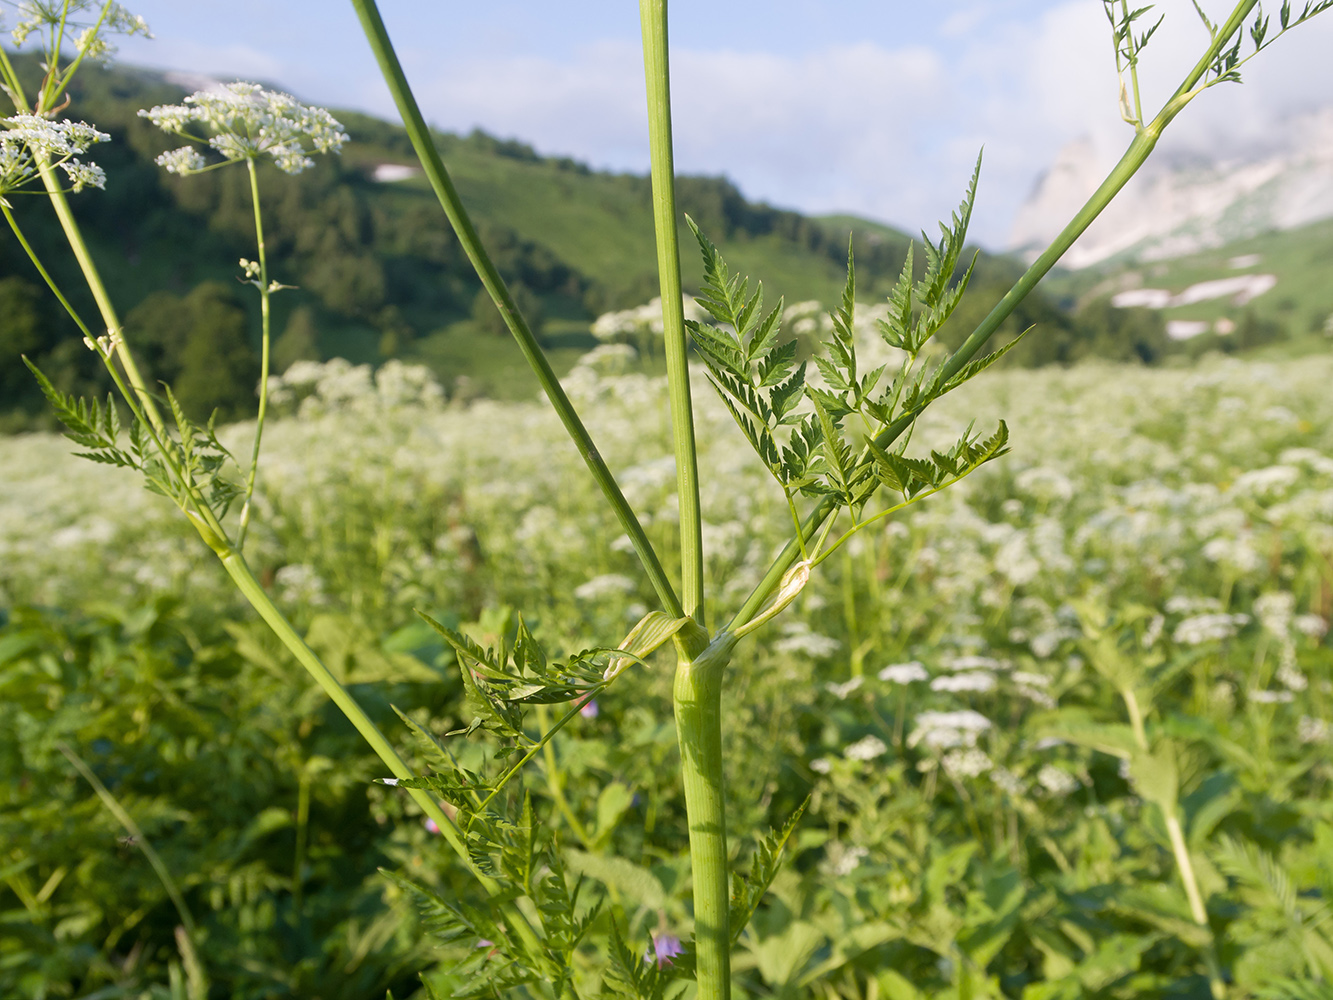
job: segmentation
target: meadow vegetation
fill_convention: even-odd
[[[917,431],[925,444],[944,443],[963,416],[1006,417],[1018,444],[1006,459],[856,540],[811,580],[788,625],[761,637],[728,702],[727,793],[738,830],[778,826],[810,794],[783,873],[737,953],[742,995],[1128,997],[1206,996],[1200,946],[1159,813],[1122,763],[1126,713],[1089,622],[1106,622],[1147,696],[1145,727],[1179,753],[1179,814],[1235,996],[1316,996],[1327,976],[1333,832],[1333,654],[1325,637],[1333,602],[1333,417],[1327,360],[1262,364],[1214,360],[1181,372],[1101,365],[985,375],[964,407],[945,399]],[[0,633],[6,910],[0,991],[8,995],[137,995],[169,981],[179,918],[157,878],[57,748],[76,746],[143,828],[179,881],[206,944],[200,952],[219,996],[410,996],[412,974],[439,961],[403,892],[373,872],[380,865],[464,893],[411,802],[372,782],[384,769],[237,597],[172,512],[124,475],[65,456],[58,440],[34,434],[1,443],[6,624]],[[526,622],[549,650],[580,650],[632,625],[654,599],[555,419],[538,403],[445,405],[430,378],[390,366],[376,375],[336,364],[298,369],[274,391],[281,415],[267,434],[253,562],[302,631],[386,727],[392,702],[436,736],[469,723],[451,649],[412,612],[417,607],[487,643],[515,625],[514,608],[543,608]],[[687,937],[688,883],[667,655],[621,678],[536,761],[531,794],[589,895],[610,894],[628,931]],[[600,351],[565,379],[654,540],[675,530],[674,468],[660,378],[610,373]],[[764,565],[789,524],[784,504],[723,407],[700,391],[700,464],[736,470],[703,495],[711,592],[734,604],[727,582]],[[238,423],[223,438],[239,447],[251,428]],[[486,752],[469,746],[463,759],[480,771]]]
[[[47,70],[34,82],[0,51],[0,74],[16,110],[0,131],[0,214],[119,395],[104,402],[66,392],[24,359],[85,464],[73,471],[44,434],[0,442],[15,475],[0,494],[1,609],[0,989],[31,997],[501,996],[727,1000],[732,996],[879,998],[1328,997],[1333,973],[1329,786],[1333,466],[1327,361],[1205,364],[1176,372],[1094,364],[1035,373],[994,368],[1023,351],[1033,288],[1150,155],[1161,133],[1188,104],[1333,0],[1267,15],[1247,0],[1216,24],[1196,5],[1208,44],[1156,116],[1144,114],[1137,65],[1155,30],[1126,4],[1105,0],[1132,140],[1101,188],[991,309],[963,298],[986,281],[965,241],[979,173],[950,220],[905,253],[896,281],[860,272],[853,238],[834,309],[768,297],[703,230],[676,202],[665,0],[641,0],[663,378],[635,368],[658,345],[653,308],[595,323],[604,341],[558,377],[540,341],[549,302],[488,251],[413,97],[373,0],[352,0],[424,174],[465,258],[542,389],[546,404],[460,399],[421,365],[302,360],[316,327],[309,302],[292,312],[297,348],[274,326],[289,264],[357,315],[388,273],[350,227],[315,227],[315,242],[286,244],[272,221],[308,195],[290,180],[350,141],[338,120],[289,96],[239,81],[139,111],[132,122],[168,174],[250,224],[236,287],[207,281],[147,298],[122,320],[69,198],[108,182],[88,151],[111,135],[58,116],[82,63],[108,53],[107,36],[148,27],[113,1],[20,5],[16,44],[37,33]],[[74,262],[49,271],[11,202],[41,186]],[[257,419],[227,424],[228,395],[255,377],[246,319],[258,319]],[[683,294],[680,238],[698,246],[698,296]],[[380,350],[411,340],[411,322],[395,305]],[[1119,350],[1146,360],[1134,314],[1125,314]],[[476,329],[495,323],[474,295],[460,299]],[[8,296],[38,308],[21,283]]]

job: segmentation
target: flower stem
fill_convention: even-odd
[[[108,332],[119,333],[121,326],[118,316],[57,178],[49,164],[42,158],[37,158],[38,169],[50,201],[95,301]],[[156,432],[164,439],[168,437],[167,427],[152,395],[147,389],[128,345],[122,342],[115,352],[139,405]]]
[[[686,615],[650,541],[560,384],[545,355],[485,249],[441,159],[394,50],[374,0],[351,0],[424,170],[464,250],[581,455],[629,539],[648,576],[664,609],[674,618]]]
[[[251,460],[248,471],[236,539],[237,550],[243,549],[252,509],[252,499],[255,486],[262,436],[265,424],[268,396],[268,384],[270,361],[271,297],[256,164],[253,156],[246,159],[248,169],[257,244],[261,301],[261,370],[255,435]]]
[[[55,745],[93,789],[104,806],[117,820],[134,840],[134,844],[146,858],[174,906],[188,934],[193,938],[197,933],[197,927],[187,903],[165,864],[134,819],[77,753],[61,740]]]
[[[670,408],[676,464],[681,536],[682,602],[686,614],[703,624],[703,559],[697,455],[688,368],[679,256],[673,157],[667,17],[667,0],[640,0],[641,28],[647,94],[654,217]]]

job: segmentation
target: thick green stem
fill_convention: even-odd
[[[424,170],[464,250],[546,394],[616,516],[645,569],[664,609],[673,617],[684,617],[682,605],[641,525],[594,444],[494,264],[487,253],[441,159],[394,50],[374,0],[351,0]]]
[[[259,282],[261,297],[261,369],[256,427],[251,460],[247,475],[243,504],[239,519],[236,544],[237,550],[243,550],[251,512],[263,431],[266,417],[270,360],[270,338],[271,326],[270,303],[271,297],[256,164],[255,159],[251,156],[247,161],[255,225],[259,270]]]
[[[945,363],[945,381],[963,368],[1119,192],[1151,154],[1163,130],[1197,93],[1195,88],[1226,43],[1240,27],[1258,0],[1241,0],[1208,49],[1150,125],[1137,133],[1119,162],[1075,216]],[[740,627],[753,616],[801,553],[801,546],[795,538],[788,543],[728,625],[728,630]],[[805,519],[801,535],[810,539],[836,506],[832,501],[823,498]],[[920,415],[914,412],[902,415],[877,436],[876,444],[887,449]]]
[[[682,600],[685,613],[703,624],[703,550],[697,458],[688,367],[678,244],[678,220],[675,195],[666,0],[640,0],[640,6],[649,127],[654,220],[664,329],[664,340],[680,513],[682,575]]]
[[[730,964],[729,881],[721,736],[721,700],[723,675],[737,640],[725,632],[693,659],[683,653],[678,663],[673,692],[688,822],[693,887],[698,993],[699,1000],[730,1000]]]

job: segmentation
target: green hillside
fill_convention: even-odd
[[[1270,232],[1213,249],[1163,261],[1112,264],[1052,275],[1046,282],[1048,293],[1081,311],[1103,303],[1119,292],[1140,288],[1162,289],[1177,299],[1203,283],[1249,276],[1272,275],[1277,283],[1251,298],[1229,294],[1188,302],[1177,302],[1155,311],[1163,321],[1206,323],[1210,330],[1180,342],[1178,349],[1189,355],[1209,350],[1250,351],[1279,356],[1328,349],[1333,324],[1333,225],[1333,218],[1290,230]],[[1232,327],[1230,334],[1217,332]]]
[[[266,233],[274,275],[295,288],[275,301],[275,368],[297,359],[338,356],[373,364],[394,356],[430,363],[448,387],[465,375],[472,390],[502,397],[529,396],[535,389],[421,175],[376,181],[378,167],[415,163],[403,129],[362,114],[338,112],[352,139],[343,153],[294,178],[261,166]],[[237,258],[255,255],[246,172],[235,168],[186,178],[169,176],[151,161],[175,143],[136,115],[139,108],[180,101],[185,93],[155,73],[129,68],[86,67],[76,81],[67,115],[95,124],[113,137],[93,157],[107,171],[107,188],[72,199],[131,338],[158,377],[196,387],[184,395],[196,411],[217,406],[224,418],[247,412],[256,375],[257,303],[235,279]],[[477,134],[439,134],[436,139],[486,242],[521,303],[526,303],[559,369],[593,344],[588,325],[601,312],[640,304],[657,294],[649,183],[643,176],[597,172],[569,159],[539,156],[528,145]],[[771,299],[835,301],[843,281],[849,233],[857,255],[858,298],[868,301],[886,295],[904,260],[909,237],[882,225],[842,215],[818,219],[748,201],[724,178],[681,177],[678,200],[737,269],[763,279]],[[29,427],[44,411],[18,355],[32,356],[63,389],[97,390],[102,377],[11,237],[0,242],[0,427]],[[1006,337],[1035,322],[1048,331],[1024,346],[1023,363],[1071,360],[1093,349],[1100,336],[1038,296],[1000,334]],[[95,314],[44,198],[15,198],[22,226],[57,279],[86,314]],[[1012,260],[982,254],[971,300],[945,338],[961,338],[1018,272]],[[682,223],[686,290],[698,288],[699,264]],[[36,63],[15,56],[21,71],[37,80]]]

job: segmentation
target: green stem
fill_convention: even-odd
[[[543,740],[543,751],[547,783],[549,789],[557,807],[568,823],[573,833],[585,847],[591,847],[591,840],[586,829],[573,811],[565,795],[553,742],[549,740]],[[537,716],[543,736],[549,731],[550,725],[548,706],[540,704],[537,707]]]
[[[246,159],[248,170],[254,217],[260,274],[259,279],[261,298],[261,371],[255,435],[251,460],[247,476],[243,503],[237,531],[236,548],[243,550],[250,517],[267,406],[270,359],[270,301],[271,297],[256,164],[254,156]]]
[[[293,867],[292,891],[293,897],[292,907],[294,924],[300,921],[303,902],[303,886],[308,830],[311,784],[311,779],[307,765],[301,769],[299,780],[297,817],[296,815],[296,838]]]
[[[16,113],[23,114],[29,111],[23,88],[7,52],[0,45],[0,75],[9,91],[10,96],[14,104]]]
[[[113,305],[64,194],[52,169],[44,160],[37,159],[40,175],[54,210],[96,303],[108,332],[119,334],[121,325]],[[153,397],[148,391],[128,345],[122,342],[115,352],[139,405],[157,433],[164,439],[168,437],[167,428]]]
[[[9,205],[4,199],[0,197],[0,209],[23,249],[51,291],[87,339],[94,340],[94,336],[89,328],[62,292],[44,266],[27,240],[16,220]]]
[[[57,42],[51,55],[52,76],[51,83],[59,81],[54,90],[49,90],[42,96],[42,104],[44,108],[50,109],[65,91],[84,59],[87,50],[79,52],[62,74],[55,71],[63,41],[65,22],[63,17],[60,29],[61,37]],[[95,37],[101,30],[112,6],[112,0],[108,0],[104,4],[98,19],[90,30],[90,37]]]
[[[512,765],[501,777],[492,788],[490,792],[473,810],[474,817],[480,815],[511,779],[515,775],[544,748],[549,745],[549,741],[583,709],[606,685],[600,685],[576,702],[554,726],[545,732],[541,737],[516,764]]]
[[[1142,127],[1143,119],[1143,113],[1140,87],[1137,70],[1138,60],[1138,50],[1134,42],[1132,24],[1128,28],[1127,40],[1130,53],[1128,68],[1131,76],[1136,128]],[[1121,0],[1122,13],[1128,23],[1129,10],[1127,0]]]
[[[1163,130],[1198,92],[1194,89],[1231,36],[1242,26],[1245,17],[1259,0],[1241,0],[1205,53],[1151,124],[1136,134],[1121,159],[1081,209],[945,363],[944,382],[963,368],[1119,192],[1151,154]],[[727,627],[730,631],[750,619],[800,554],[800,547],[794,539],[787,544]],[[835,502],[825,498],[818,502],[803,524],[802,536],[809,539],[835,508]],[[876,443],[885,449],[911,426],[919,414],[914,412],[902,415],[877,436]]]
[[[697,458],[688,367],[678,243],[678,219],[675,196],[669,65],[667,0],[639,0],[648,110],[654,221],[664,328],[664,341],[680,514],[682,577],[682,600],[686,614],[703,624],[703,550]]]
[[[698,994],[699,1000],[730,1000],[730,967],[729,882],[721,734],[721,699],[723,675],[735,645],[735,637],[724,633],[693,660],[682,654],[675,675],[673,695],[681,757],[681,771],[687,811],[693,888]]]
[[[1206,910],[1193,867],[1191,858],[1177,814],[1174,810],[1165,813],[1164,818],[1176,863],[1183,882],[1194,922],[1209,934],[1208,942],[1204,948],[1204,958],[1208,973],[1211,994],[1214,1000],[1225,1000],[1227,991]]]
[[[104,806],[126,830],[149,863],[177,911],[183,925],[192,939],[197,933],[196,924],[183,896],[163,861],[132,817],[73,749],[63,742],[57,742],[56,747],[71,763],[80,774],[92,787]]]
[[[645,569],[664,609],[673,617],[684,617],[684,610],[644,530],[594,444],[494,264],[487,253],[441,159],[397,57],[374,0],[351,0],[424,170],[464,250],[534,373],[621,525]]]
[[[1225,1000],[1227,992],[1206,910],[1188,848],[1178,816],[1178,805],[1173,801],[1158,804],[1164,819],[1176,864],[1183,883],[1193,920],[1200,927],[1208,933],[1208,942],[1204,949],[1204,957],[1214,1000]],[[1127,687],[1120,690],[1131,724],[1136,743],[1143,753],[1147,754],[1150,748],[1142,713],[1136,694],[1132,688]]]
[[[416,776],[356,701],[307,645],[263,589],[239,551],[224,545],[214,548],[227,572],[246,599],[281,641],[342,712],[395,778],[405,780]],[[496,882],[476,868],[456,827],[434,798],[423,789],[404,789],[429,818],[433,820],[448,843],[469,868],[478,882],[489,895],[495,896],[500,890]],[[539,956],[544,951],[530,923],[511,902],[501,905],[508,926],[527,943],[530,954]]]
[[[177,461],[165,426],[158,417],[152,422],[145,416],[156,416],[156,411],[146,415],[143,403],[147,397],[127,386],[112,359],[112,353],[123,360],[128,378],[137,378],[137,369],[122,337],[105,352],[100,345],[93,347],[104,363],[111,378],[130,408],[135,419],[145,426],[166,467],[183,487],[195,510],[186,512],[201,530],[222,538],[225,531]],[[96,339],[55,283],[22,232],[8,205],[0,197],[0,207],[17,238],[42,278],[88,340],[96,345]],[[98,275],[71,215],[61,216],[62,224],[67,218],[73,230],[65,230],[77,257],[81,248],[80,264],[86,266],[85,274]],[[68,206],[58,185],[52,189],[48,183],[53,202],[68,213]],[[41,166],[44,183],[53,181],[49,166]]]
[[[16,237],[45,282],[90,343],[105,365],[110,376],[137,420],[146,427],[166,467],[182,485],[193,502],[195,512],[211,532],[220,536],[224,533],[220,525],[182,470],[170,446],[170,440],[154,426],[147,422],[137,397],[124,382],[111,357],[126,349],[123,341],[105,350],[97,343],[88,327],[56,284],[29,243],[4,199],[0,197],[0,208]]]

